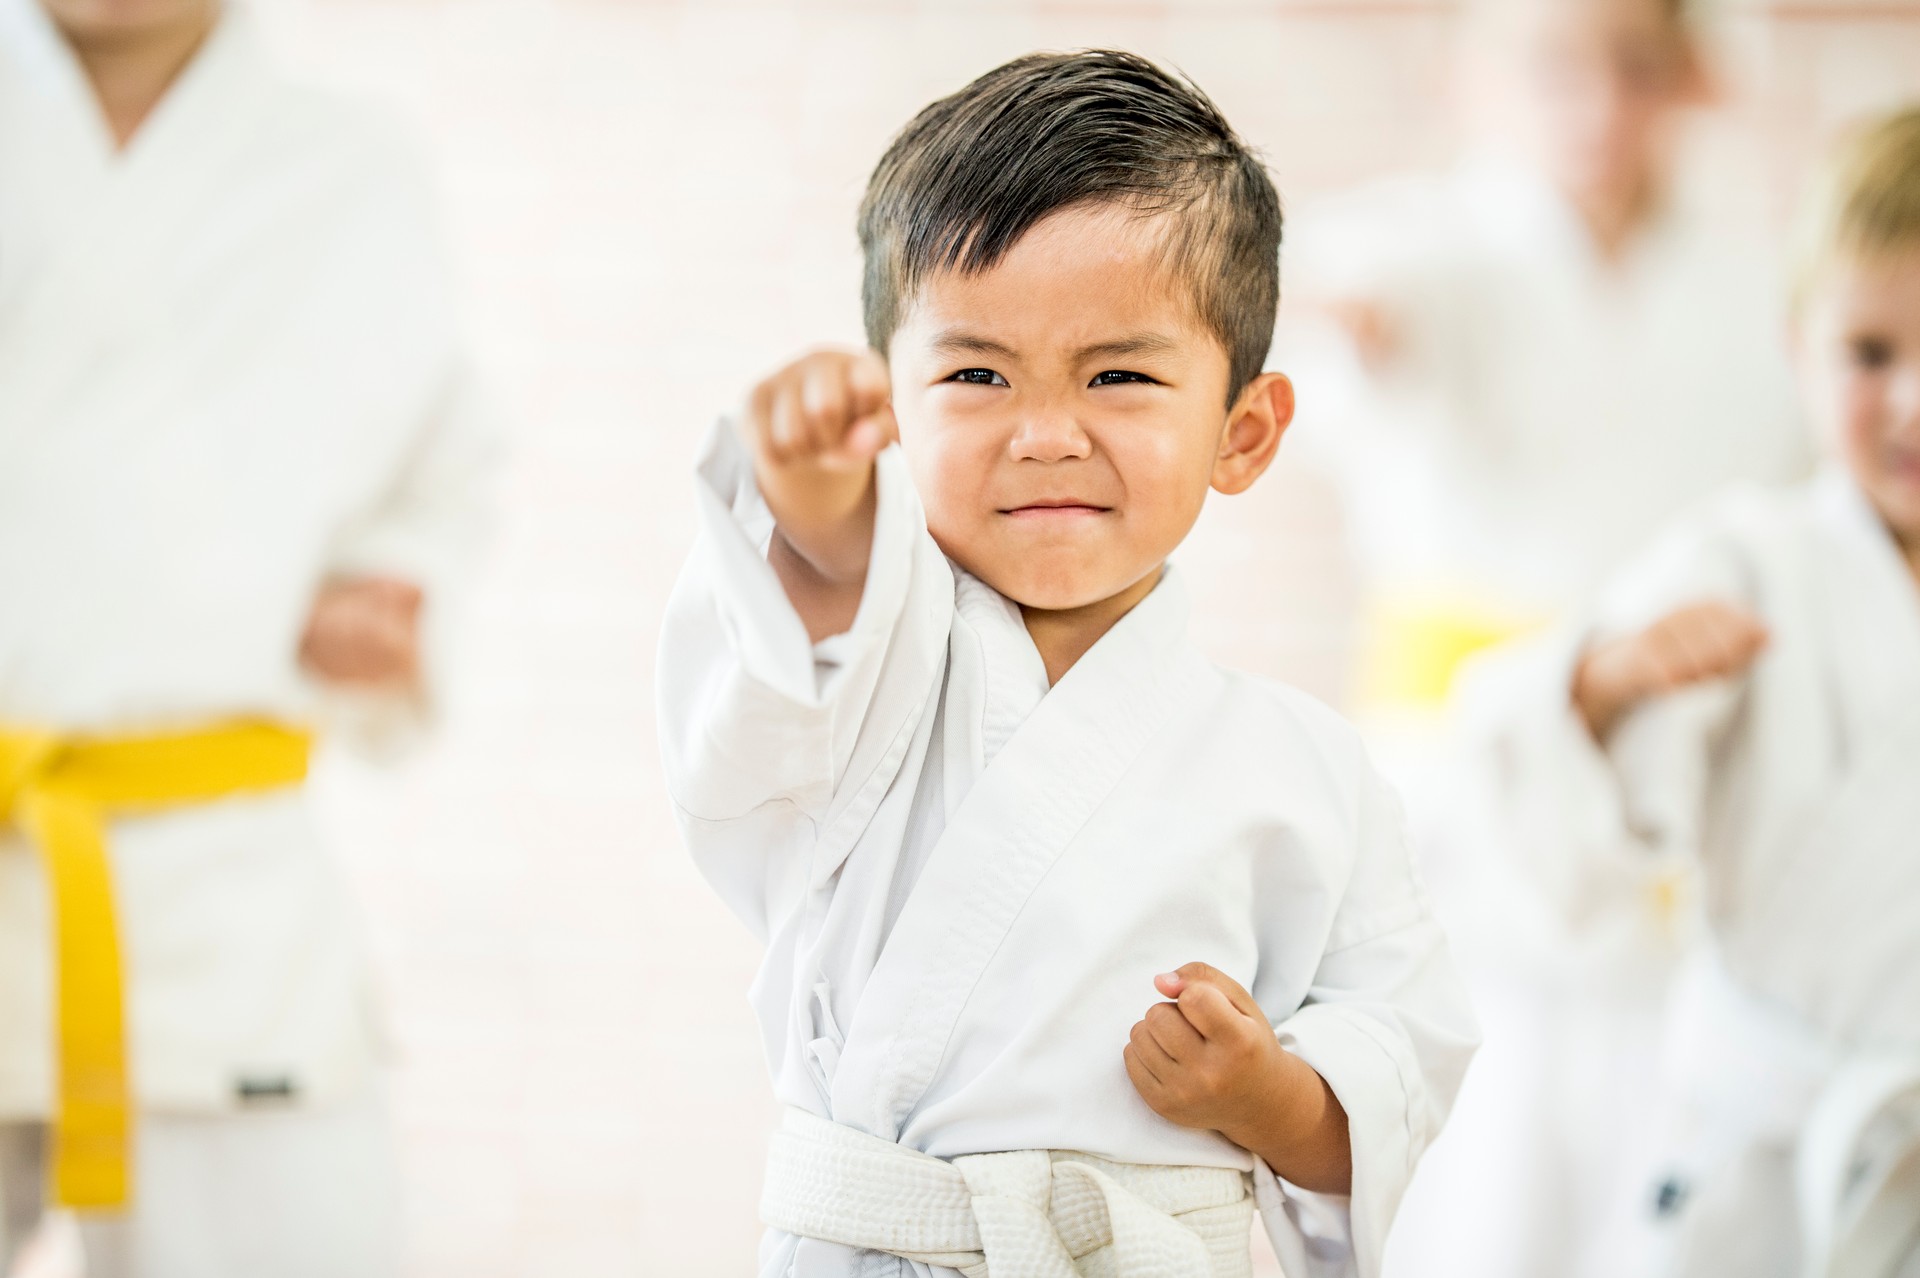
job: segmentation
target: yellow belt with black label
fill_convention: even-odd
[[[75,1208],[115,1208],[128,1200],[131,1111],[121,957],[106,839],[110,819],[299,784],[307,774],[311,737],[303,730],[263,722],[241,721],[191,731],[114,737],[68,736],[0,724],[0,825],[16,823],[39,852],[46,876],[53,917],[58,1069],[52,1128],[52,1199]]]

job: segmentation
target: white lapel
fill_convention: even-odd
[[[1813,488],[1808,594],[1840,744],[1839,768],[1812,811],[1788,814],[1792,828],[1782,828],[1778,861],[1756,885],[1752,933],[1762,941],[1743,956],[1759,986],[1783,998],[1831,1035],[1850,1040],[1891,1024],[1888,1002],[1913,960],[1912,934],[1920,911],[1920,845],[1913,834],[1920,806],[1920,596],[1884,525],[1847,475],[1836,472],[1821,476]]]
[[[0,348],[24,346],[31,335],[35,353],[66,348],[88,353],[98,348],[104,326],[121,333],[169,322],[160,283],[177,267],[176,254],[168,251],[195,220],[232,214],[231,193],[239,184],[221,180],[239,169],[243,140],[259,126],[257,93],[267,75],[246,14],[229,4],[214,31],[124,151],[117,150],[84,75],[71,52],[41,14],[37,23],[16,14],[10,42],[35,75],[27,105],[38,124],[25,156],[39,184],[35,217],[51,237],[45,259],[19,294],[0,303]]]
[[[1821,476],[1814,485],[1815,523],[1825,544],[1815,588],[1822,603],[1820,623],[1831,666],[1829,675],[1839,699],[1840,725],[1848,754],[1842,765],[1851,769],[1876,740],[1920,714],[1920,592],[1888,529],[1850,476],[1836,469]]]
[[[894,1140],[935,1076],[965,1006],[982,973],[1034,890],[1170,715],[1199,669],[1184,641],[1187,611],[1185,591],[1170,568],[1155,591],[1108,632],[1043,698],[959,802],[876,963],[855,1013],[832,1093],[833,1119]]]

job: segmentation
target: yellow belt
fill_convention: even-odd
[[[306,777],[311,740],[306,731],[262,722],[237,722],[195,731],[109,738],[66,736],[0,725],[0,825],[15,821],[42,855],[54,920],[58,1061],[56,1108],[53,1118],[52,1195],[62,1205],[83,1208],[118,1208],[128,1197],[130,1110],[120,952],[105,834],[110,818],[298,784]]]
[[[1465,660],[1491,647],[1537,632],[1545,624],[1539,619],[1496,608],[1456,603],[1392,599],[1373,603],[1368,612],[1362,699],[1371,704],[1435,708],[1447,700],[1455,676]]]

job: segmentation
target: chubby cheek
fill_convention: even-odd
[[[982,493],[986,490],[995,452],[990,440],[983,440],[980,432],[969,432],[934,419],[902,415],[900,423],[900,443],[927,518],[930,533],[950,555],[974,536],[983,511]]]
[[[1897,440],[1892,420],[1893,408],[1884,378],[1854,374],[1840,379],[1837,397],[1842,410],[1839,426],[1841,448],[1850,471],[1881,513],[1904,537],[1920,534],[1920,453],[1912,444]]]
[[[1144,552],[1163,557],[1172,552],[1191,527],[1205,501],[1214,458],[1213,439],[1203,428],[1184,431],[1150,431],[1125,434],[1110,445],[1110,455],[1127,491],[1130,540]],[[1183,482],[1168,482],[1178,476]]]

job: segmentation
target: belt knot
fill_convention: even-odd
[[[0,728],[0,825],[16,820],[16,810],[20,799],[54,771],[62,751],[62,742],[53,734],[31,730]]]

